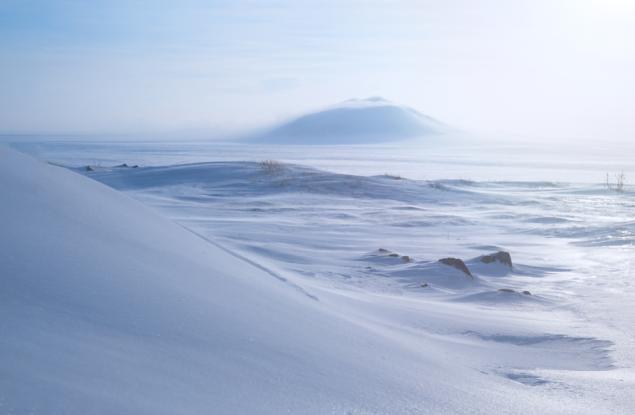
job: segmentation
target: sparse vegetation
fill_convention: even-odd
[[[624,190],[625,180],[625,175],[622,171],[620,174],[616,175],[616,191],[621,192],[625,191]]]
[[[611,184],[610,176],[607,172],[606,177],[606,186],[608,190],[613,190],[620,193],[624,192],[624,190],[626,182],[626,176],[623,172],[619,172],[621,173],[615,175],[615,182]]]
[[[281,171],[285,168],[284,167],[283,163],[280,162],[275,160],[268,159],[260,162],[260,166],[265,173],[271,174],[276,173]]]

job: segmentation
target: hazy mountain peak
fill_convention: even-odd
[[[258,136],[256,141],[276,143],[303,144],[330,144],[339,143],[343,144],[389,142],[428,136],[441,132],[444,128],[443,124],[409,107],[396,104],[382,97],[374,96],[369,98],[359,99],[351,99],[319,111],[307,113],[273,128],[267,132]]]

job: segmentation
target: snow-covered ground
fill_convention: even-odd
[[[635,409],[635,321],[633,277],[635,192],[628,185],[623,193],[607,190],[602,181],[606,172],[629,171],[626,154],[583,154],[567,161],[555,151],[500,149],[397,147],[278,147],[190,143],[70,143],[34,142],[15,145],[21,150],[75,171],[36,163],[9,150],[2,150],[0,168],[4,193],[12,196],[0,206],[3,228],[1,256],[3,308],[0,408],[15,412],[78,413],[201,413],[514,413],[629,414]],[[482,255],[510,251],[513,265],[484,261]],[[448,257],[463,258],[472,276],[437,261]],[[137,199],[141,204],[80,175],[94,179]],[[282,163],[260,163],[271,158]]]

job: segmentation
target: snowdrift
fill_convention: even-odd
[[[264,143],[306,144],[356,144],[398,141],[437,134],[443,130],[443,125],[437,121],[408,107],[397,105],[379,97],[358,100],[350,100],[325,110],[304,115],[274,128],[251,139],[254,141]]]
[[[387,175],[373,176],[369,177],[335,173],[294,164],[274,162],[271,167],[264,162],[251,162],[235,161],[231,162],[207,162],[177,165],[144,167],[136,168],[100,167],[88,172],[84,166],[74,170],[121,191],[152,191],[170,196],[179,195],[190,200],[195,197],[206,198],[216,195],[223,195],[227,192],[237,196],[263,196],[290,192],[334,196],[394,200],[411,203],[465,200],[466,203],[487,198],[455,186],[436,181],[418,181],[403,179],[396,180]]]
[[[535,368],[603,370],[609,362],[604,351],[610,344],[593,339],[545,335],[542,330],[504,329],[519,323],[513,309],[490,316],[487,309],[474,308],[472,302],[412,301],[409,297],[369,294],[320,286],[305,279],[286,278],[168,220],[124,194],[70,170],[41,163],[0,146],[0,186],[4,196],[0,209],[0,408],[7,413],[84,414],[269,414],[292,413],[312,414],[565,413],[606,413],[605,400],[581,399],[579,394],[551,396],[550,389],[527,388],[527,384],[542,384],[548,381],[528,372]],[[191,192],[188,184],[209,180],[220,169],[192,165],[174,169],[121,169],[126,175],[95,171],[90,174],[126,188],[127,178],[136,178],[128,189],[151,187]],[[400,257],[394,267],[411,267],[431,274],[431,270]],[[243,164],[246,181],[261,167]],[[420,281],[422,274],[402,276]],[[207,214],[219,214],[204,204]],[[231,176],[220,181],[229,186]],[[319,175],[318,183],[330,179]]]
[[[162,217],[127,196],[73,172],[40,163],[5,148],[0,148],[0,186],[6,196],[0,206],[0,283],[0,374],[0,400],[3,410],[14,413],[80,414],[103,413],[133,414],[268,413],[404,413],[424,405],[432,411],[463,406],[460,400],[448,405],[445,397],[459,394],[469,376],[456,376],[458,384],[440,383],[432,390],[431,380],[453,371],[425,359],[424,349],[415,348],[338,313],[298,287],[244,261]]]

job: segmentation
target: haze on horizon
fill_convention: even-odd
[[[632,140],[635,131],[635,2],[627,0],[437,1],[278,1],[274,2],[185,0],[177,2],[116,0],[77,1],[65,0],[4,0],[0,6],[0,133],[64,132],[85,133],[230,129],[255,127],[355,97],[378,95],[414,108],[461,129],[494,133],[510,132],[537,137]]]

